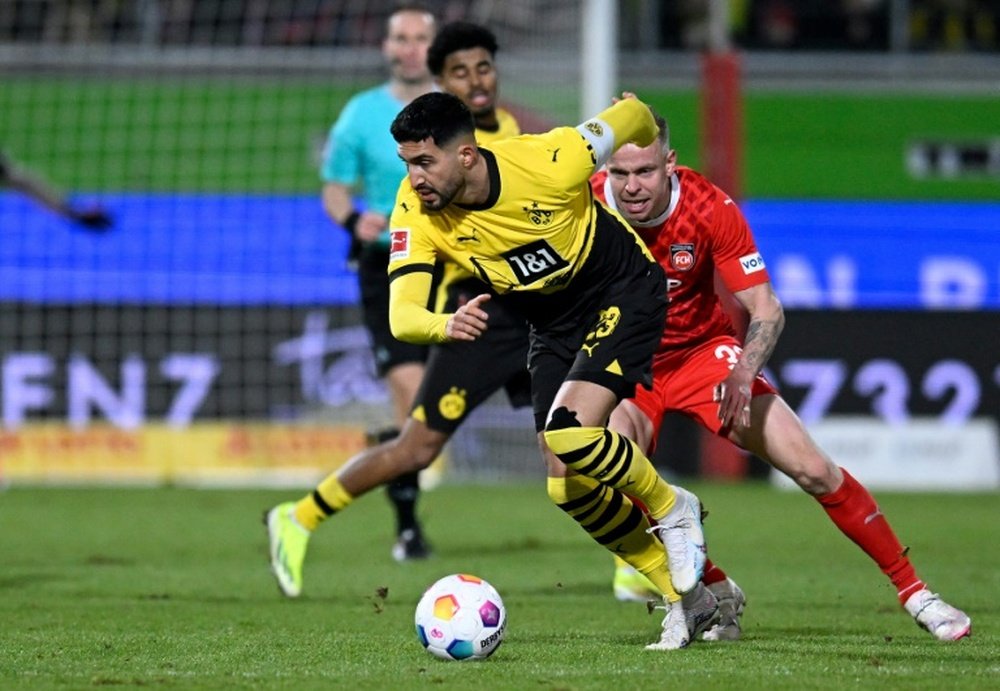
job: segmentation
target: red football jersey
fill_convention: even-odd
[[[678,167],[671,179],[671,200],[662,222],[647,228],[635,229],[663,267],[668,279],[669,303],[666,328],[661,339],[660,350],[682,348],[722,335],[736,335],[732,321],[724,310],[715,288],[715,270],[728,290],[735,292],[770,281],[769,276],[746,221],[734,201],[702,175],[688,168]],[[615,207],[606,171],[601,170],[591,178],[594,193],[611,208]]]

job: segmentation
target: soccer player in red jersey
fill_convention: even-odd
[[[971,618],[934,595],[920,579],[896,535],[868,490],[818,448],[795,413],[760,373],[772,353],[784,324],[783,310],[748,225],[734,201],[699,173],[677,165],[666,122],[658,116],[659,138],[643,149],[630,143],[618,149],[591,182],[596,195],[621,214],[637,232],[667,273],[669,302],[667,322],[654,362],[652,391],[638,386],[634,398],[623,401],[613,413],[611,426],[648,451],[657,437],[665,411],[678,411],[772,464],[818,501],[835,525],[864,551],[893,582],[901,604],[920,626],[940,640],[955,641],[971,633]],[[715,272],[750,316],[745,336],[740,340],[714,289]]]

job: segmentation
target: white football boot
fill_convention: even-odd
[[[909,597],[904,605],[905,610],[913,617],[918,625],[926,630],[939,640],[944,641],[956,641],[971,634],[971,619],[962,611],[946,603],[936,594],[926,589],[921,589]]]
[[[671,510],[664,516],[656,520],[656,524],[648,531],[657,533],[664,544],[673,587],[680,595],[689,592],[698,584],[703,573],[706,557],[706,545],[701,520],[701,507],[699,499],[692,493],[682,488],[674,486],[676,501]]]
[[[704,633],[703,640],[710,641],[734,641],[739,639],[741,635],[741,625],[740,620],[746,604],[746,597],[738,585],[731,578],[712,584],[706,587],[716,596],[719,606],[719,621]]]
[[[696,640],[699,636],[712,628],[719,622],[720,612],[720,606],[715,594],[708,588],[699,582],[694,589],[683,595],[681,600],[683,605],[688,633],[690,640]]]
[[[646,650],[660,651],[675,650],[687,647],[690,641],[683,605],[680,600],[672,603],[664,597],[662,606],[658,606],[657,609],[664,609],[666,613],[662,622],[662,631],[659,641],[645,646]]]

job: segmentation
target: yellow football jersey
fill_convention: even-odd
[[[496,112],[498,127],[495,131],[485,130],[478,127],[475,132],[476,141],[481,146],[488,147],[495,142],[515,136],[520,135],[521,131],[518,123],[515,117],[506,110],[498,108]]]
[[[499,127],[493,131],[477,128],[475,132],[476,141],[481,146],[489,146],[498,141],[519,135],[521,131],[516,118],[507,111],[497,108],[496,113]],[[437,297],[435,312],[441,312],[447,299],[447,287],[459,281],[468,279],[472,274],[450,260],[445,260],[443,266],[441,283]]]
[[[401,184],[390,222],[390,323],[397,338],[419,342],[444,341],[448,315],[431,314],[424,308],[431,272],[436,259],[450,260],[500,293],[515,291],[549,292],[563,288],[586,259],[593,240],[595,202],[587,180],[623,142],[634,141],[643,146],[653,142],[657,128],[648,107],[634,99],[623,100],[577,128],[560,127],[543,134],[518,136],[495,142],[489,149],[479,149],[485,160],[490,181],[490,198],[474,207],[453,203],[438,211],[425,210],[406,177]]]

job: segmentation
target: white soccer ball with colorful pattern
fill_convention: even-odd
[[[481,660],[487,658],[498,648],[504,637],[506,622],[506,613],[504,605],[496,589],[485,580],[468,574],[453,574],[440,579],[428,588],[417,605],[415,616],[416,633],[421,643],[431,654],[446,660]]]

